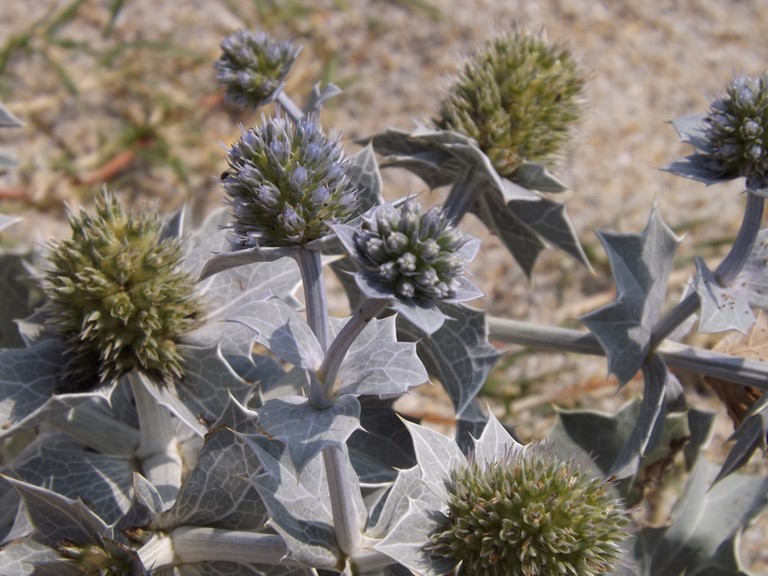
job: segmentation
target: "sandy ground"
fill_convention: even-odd
[[[0,47],[23,46],[1,54],[0,99],[25,122],[25,129],[0,133],[0,150],[13,152],[20,161],[18,170],[0,176],[0,211],[28,216],[16,232],[38,241],[67,233],[61,219],[64,202],[86,202],[106,182],[135,201],[153,200],[169,210],[187,201],[199,216],[223,198],[212,179],[226,167],[222,146],[238,136],[237,123],[254,123],[259,115],[235,115],[220,105],[211,65],[222,36],[240,27],[263,28],[306,45],[287,88],[299,101],[314,81],[329,78],[345,90],[325,111],[324,124],[342,133],[352,152],[355,141],[389,126],[407,129],[431,116],[462,59],[486,36],[512,26],[545,27],[550,38],[568,43],[590,73],[584,121],[557,174],[572,188],[566,195],[569,215],[582,241],[594,257],[595,277],[554,250],[541,257],[531,284],[497,242],[488,239],[472,271],[488,297],[480,304],[496,314],[529,321],[575,326],[574,318],[612,298],[606,262],[593,230],[641,231],[655,202],[667,222],[685,239],[678,253],[673,300],[688,277],[696,254],[715,264],[737,229],[744,203],[738,184],[706,188],[657,169],[688,152],[667,122],[680,115],[707,110],[710,98],[737,74],[758,75],[766,70],[768,11],[760,0],[658,0],[421,1],[351,0],[240,2],[233,0],[128,0],[111,26],[108,1],[5,0],[0,9]],[[543,408],[556,396],[568,404],[612,407],[641,388],[631,384],[625,396],[615,396],[602,360],[586,362],[567,355],[534,354],[508,361],[496,378],[507,379],[511,418],[532,436],[542,432],[541,411],[520,410],[521,406]],[[386,174],[387,197],[424,191],[422,182],[402,174]],[[753,530],[746,539],[750,558],[764,569],[768,558]],[[718,442],[730,432],[725,418]],[[469,222],[471,231],[482,233],[480,225]],[[72,7],[77,8],[72,19],[63,18]],[[707,395],[699,400],[718,409]],[[440,201],[439,190],[428,201]]]

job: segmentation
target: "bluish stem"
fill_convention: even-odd
[[[728,286],[734,281],[747,261],[760,229],[765,201],[763,197],[747,192],[747,202],[742,223],[735,241],[728,254],[717,267],[714,272],[715,277],[721,286]],[[691,292],[676,306],[665,315],[652,329],[651,350],[653,350],[690,316],[698,310],[700,304],[698,296],[695,292]]]
[[[294,123],[299,122],[304,116],[303,112],[287,94],[281,89],[277,96],[276,101],[282,109]]]
[[[331,384],[331,393],[342,362],[351,345],[368,323],[388,306],[389,301],[385,299],[367,299],[357,312],[353,315],[334,339],[327,352],[323,363],[318,373],[323,381]]]
[[[348,477],[347,453],[339,446],[329,446],[323,449],[323,457],[328,486],[336,539],[340,548],[347,556],[351,556],[359,549],[362,542],[362,532],[363,528],[358,521],[358,512],[355,508],[355,499],[350,497],[349,490],[352,485]]]

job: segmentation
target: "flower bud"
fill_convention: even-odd
[[[439,116],[434,122],[438,128],[456,131],[474,139],[501,176],[513,179],[515,171],[525,161],[549,164],[559,156],[561,147],[570,135],[573,125],[579,120],[585,79],[570,51],[562,45],[549,43],[544,36],[516,30],[491,40],[468,61],[440,105]]]
[[[295,47],[289,42],[277,42],[263,32],[255,33],[240,29],[223,40],[221,44],[222,55],[214,64],[219,82],[225,88],[225,97],[227,101],[242,108],[257,108],[270,102],[277,96],[285,78],[300,51],[301,47]]]
[[[165,379],[182,376],[181,357],[176,346],[178,339],[196,326],[201,306],[194,293],[194,280],[181,270],[181,243],[175,238],[160,239],[162,224],[156,216],[126,214],[115,197],[106,192],[96,199],[96,213],[70,214],[72,239],[52,244],[42,285],[48,300],[49,324],[69,342],[69,359],[59,388],[63,391],[78,391],[115,378],[134,368]]]

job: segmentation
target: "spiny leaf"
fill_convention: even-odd
[[[438,496],[443,496],[447,499],[447,487],[451,481],[450,474],[453,469],[467,465],[467,459],[461,452],[454,440],[443,434],[425,427],[405,421],[406,426],[411,434],[418,464],[421,471],[422,479],[429,488]]]
[[[440,381],[450,396],[455,410],[459,416],[465,411],[482,387],[491,369],[501,355],[488,341],[488,330],[484,313],[464,305],[443,305],[440,310],[449,318],[440,329],[427,338],[411,325],[401,321],[398,325],[398,331],[409,339],[418,341],[417,349],[428,371]]]
[[[267,518],[266,509],[255,488],[248,480],[260,471],[260,463],[243,437],[228,429],[220,428],[208,434],[194,469],[181,487],[174,506],[157,521],[157,529],[166,530],[183,525],[192,525],[235,530],[249,530],[262,528]]]
[[[738,288],[738,284],[730,287],[724,287],[720,286],[715,276],[701,259],[696,259],[697,274],[693,282],[693,287],[700,300],[699,332],[711,333],[732,330],[737,330],[745,335],[755,320],[746,292]]]
[[[370,143],[359,152],[350,158],[347,172],[353,185],[357,188],[357,198],[358,204],[356,212],[362,213],[383,202],[382,194],[383,184],[373,148]]]
[[[265,433],[284,442],[289,450],[294,465],[299,472],[326,446],[342,446],[352,433],[359,428],[360,404],[354,396],[346,395],[337,398],[329,409],[317,410],[305,397],[288,396],[267,401],[258,411],[260,425]]]
[[[617,297],[612,303],[598,310],[583,316],[581,320],[599,340],[607,354],[609,371],[616,375],[622,385],[629,381],[640,370],[649,352],[653,326],[659,317],[665,296],[668,276],[679,240],[664,222],[655,205],[648,223],[642,234],[616,234],[602,232],[598,234],[608,254],[617,290]]]

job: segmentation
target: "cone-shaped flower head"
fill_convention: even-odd
[[[225,90],[225,97],[227,101],[242,108],[257,108],[272,101],[282,88],[285,77],[299,54],[301,47],[296,47],[290,42],[277,42],[265,33],[240,30],[225,38],[221,44],[222,55],[214,64],[218,80]]]
[[[423,214],[420,204],[410,197],[398,208],[388,202],[380,206],[364,219],[360,229],[355,230],[350,241],[345,239],[345,234],[340,235],[350,253],[360,266],[366,283],[378,293],[370,296],[384,295],[399,299],[433,302],[441,300],[460,301],[468,282],[462,277],[477,250],[477,240],[454,227],[441,208],[435,207]]]
[[[515,30],[491,40],[468,61],[440,105],[439,116],[434,122],[438,128],[459,132],[476,140],[480,148],[489,158],[500,176],[512,179],[517,168],[525,161],[548,164],[557,158],[574,125],[580,117],[585,78],[573,56],[565,46],[549,43],[544,35]]]
[[[610,572],[621,555],[620,543],[628,536],[625,528],[629,520],[620,503],[611,493],[607,484],[587,475],[573,462],[561,460],[541,445],[532,445],[523,450],[515,449],[507,451],[506,456],[487,465],[470,464],[453,470],[449,492],[448,513],[449,521],[444,530],[432,536],[434,554],[461,562],[461,574],[480,576],[550,576],[554,575],[589,576]]]
[[[42,287],[49,299],[48,308],[52,327],[68,340],[70,347],[70,357],[65,375],[64,388],[78,388],[94,384],[94,376],[105,382],[135,368],[152,375],[166,378],[182,376],[181,357],[176,345],[180,337],[196,326],[201,307],[194,293],[194,280],[180,270],[181,244],[176,238],[161,239],[162,222],[155,214],[127,214],[113,195],[106,192],[97,198],[95,214],[84,212],[70,214],[71,239],[56,243],[51,247]]]
[[[230,200],[233,218],[233,248],[238,249],[256,247],[276,247],[301,245],[324,236],[330,232],[329,226],[344,222],[355,211],[357,200],[356,192],[347,173],[349,163],[338,140],[328,138],[311,119],[303,119],[295,124],[282,117],[264,119],[262,125],[247,131],[228,151],[229,170],[223,175],[223,187]]]
[[[741,77],[734,80],[727,86],[724,95],[714,100],[705,119],[705,136],[709,144],[708,167],[720,177],[746,177],[749,185],[765,189],[768,170],[768,76],[764,75],[759,78]]]

